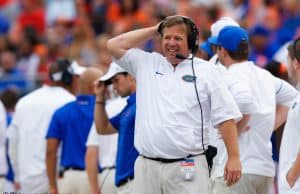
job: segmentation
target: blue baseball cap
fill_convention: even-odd
[[[242,41],[244,41],[248,42],[249,40],[248,34],[247,31],[240,27],[234,26],[227,26],[221,30],[218,36],[218,45],[221,46],[227,50],[232,52],[237,51],[239,46]]]
[[[203,42],[200,46],[200,48],[204,50],[208,55],[209,58],[213,56],[214,54],[210,46],[210,43],[206,41],[207,42]]]
[[[255,35],[267,37],[270,35],[270,31],[264,26],[260,25],[256,25],[256,26],[251,29],[250,28],[249,34],[253,36]]]
[[[218,37],[216,36],[212,36],[208,38],[207,42],[213,45],[218,45]]]

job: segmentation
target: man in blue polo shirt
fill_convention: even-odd
[[[134,164],[137,157],[138,153],[134,147],[134,128],[135,124],[136,102],[136,83],[134,78],[130,75],[123,69],[116,64],[112,63],[107,73],[95,84],[96,100],[95,108],[94,117],[95,122],[98,133],[103,134],[119,133],[118,140],[118,144],[116,164],[116,170],[115,183],[118,188],[118,194],[132,194],[132,182],[134,174]],[[129,96],[127,100],[127,104],[121,112],[109,120],[106,113],[105,108],[105,93],[106,85],[110,84],[111,82],[115,91],[122,97]]]
[[[88,179],[85,170],[85,161],[84,163],[86,148],[85,144],[91,127],[93,122],[93,115],[95,99],[93,88],[93,83],[103,74],[99,69],[90,67],[79,77],[79,83],[78,94],[75,101],[70,102],[59,109],[55,112],[50,123],[46,137],[47,139],[47,151],[46,160],[48,179],[50,187],[50,194],[65,193],[80,194],[89,193]],[[60,142],[62,142],[62,150],[60,164],[64,169],[64,174],[57,187],[57,172],[56,168],[57,160],[57,153]]]

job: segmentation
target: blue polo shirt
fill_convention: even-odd
[[[123,110],[119,114],[114,117],[110,119],[110,123],[117,129],[119,133],[118,138],[118,145],[116,163],[116,171],[115,182],[116,186],[119,186],[121,181],[128,178],[133,178],[134,174],[134,165],[135,161],[139,154],[138,153],[134,146],[134,131],[135,125],[136,103],[136,92],[127,99],[127,104]]]
[[[57,110],[56,111],[53,116],[47,132],[46,138],[54,138],[59,140],[62,144],[62,149],[60,165],[66,168],[70,168],[85,169],[85,163],[86,143],[88,136],[90,130],[93,122],[93,117],[95,100],[95,96],[91,95],[78,95],[75,101],[68,103]]]

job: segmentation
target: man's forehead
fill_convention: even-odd
[[[164,28],[163,31],[163,35],[173,34],[174,33],[178,34],[182,34],[186,35],[187,30],[185,25],[183,24],[176,24],[178,25],[169,26]]]

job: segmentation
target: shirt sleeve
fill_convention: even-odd
[[[276,102],[277,104],[281,104],[286,106],[290,106],[291,103],[296,96],[297,94],[297,90],[291,85],[285,81],[281,79],[275,77],[275,81],[276,95]]]
[[[255,107],[254,97],[249,86],[245,80],[243,80],[242,76],[237,74],[237,72],[231,73],[232,72],[227,72],[225,76],[227,86],[235,101],[239,109],[242,114],[249,114],[254,113],[256,105]]]
[[[14,116],[10,125],[8,129],[8,135],[9,143],[8,150],[10,158],[10,160],[14,173],[14,180],[17,182],[19,182],[19,177],[18,158],[18,151],[19,133],[20,128],[19,126],[22,121],[22,114],[19,110],[18,106],[16,106],[16,110]]]
[[[0,148],[1,146],[5,147],[6,131],[6,112],[3,105],[1,101],[0,102]]]
[[[110,119],[110,122],[113,127],[117,130],[119,130],[120,122],[120,120],[122,112],[118,114]]]
[[[207,83],[207,88],[209,92],[211,104],[211,120],[214,127],[216,127],[221,123],[227,120],[233,119],[237,121],[239,121],[240,120],[242,116],[237,105],[234,100],[232,95],[230,93],[225,83],[224,76],[220,75],[220,72],[213,68],[212,67],[211,75],[209,75]]]
[[[154,54],[135,48],[131,48],[133,49],[129,49],[121,58],[117,60],[118,59],[113,58],[114,63],[115,62],[131,74],[135,77],[136,77],[138,70],[138,68],[147,66],[148,65],[155,63],[155,62],[152,61],[155,60],[155,57],[151,56]]]
[[[86,144],[86,146],[99,146],[100,139],[100,135],[98,134],[97,134],[95,125],[94,122],[89,133],[88,138]]]
[[[56,111],[52,117],[52,119],[51,119],[49,127],[47,132],[46,139],[53,138],[61,140],[63,135],[62,132],[63,134],[63,126],[61,122],[60,121],[61,115],[60,117],[59,111],[60,110]]]

